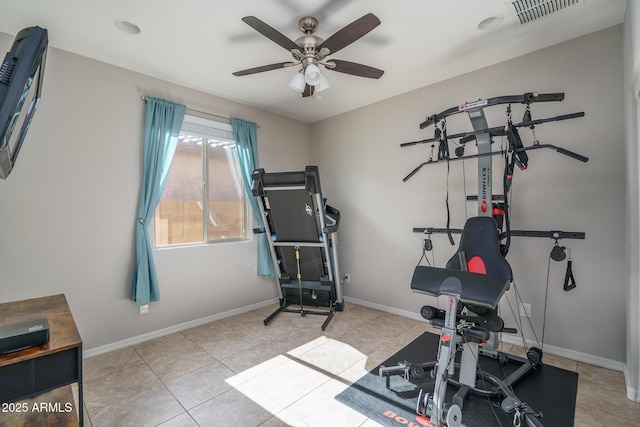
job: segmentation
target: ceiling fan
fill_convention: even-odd
[[[364,36],[380,24],[380,20],[374,14],[370,13],[365,15],[344,27],[325,40],[314,34],[318,26],[318,19],[308,16],[300,19],[298,25],[304,35],[293,41],[275,29],[254,16],[249,16],[242,18],[244,22],[263,35],[287,50],[293,55],[294,61],[282,62],[271,64],[234,72],[234,76],[243,76],[292,66],[301,65],[301,69],[296,73],[290,83],[290,87],[301,93],[303,97],[308,97],[329,87],[328,80],[321,74],[319,64],[327,69],[356,76],[377,79],[383,75],[385,71],[362,64],[337,59],[325,60],[327,56],[335,53]]]

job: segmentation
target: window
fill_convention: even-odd
[[[159,247],[247,239],[246,226],[247,208],[236,146],[233,140],[231,125],[188,115],[184,119],[172,165],[163,194],[155,213],[155,245]]]

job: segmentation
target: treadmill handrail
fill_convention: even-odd
[[[330,205],[325,204],[325,217],[333,221],[333,225],[327,225],[323,231],[328,234],[336,233],[339,228],[341,215],[338,209],[335,208]]]

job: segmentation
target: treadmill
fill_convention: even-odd
[[[326,203],[322,196],[318,166],[306,166],[304,171],[268,173],[263,169],[255,169],[252,173],[252,195],[257,198],[264,225],[264,229],[255,229],[254,233],[266,233],[278,283],[279,301],[280,307],[264,320],[265,326],[281,312],[297,313],[303,316],[310,314],[328,316],[322,326],[323,332],[336,312],[344,308],[341,278],[339,271],[337,235],[340,221],[340,212]],[[315,307],[311,311],[305,307]]]

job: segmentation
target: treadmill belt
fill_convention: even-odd
[[[316,221],[316,210],[314,203],[313,196],[309,194],[303,189],[298,189],[294,190],[277,190],[269,191],[267,195],[271,213],[270,217],[271,221],[271,232],[277,236],[277,241],[298,242],[318,242],[321,232],[318,228]]]

